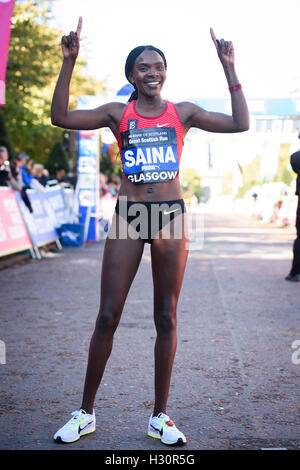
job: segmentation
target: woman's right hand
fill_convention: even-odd
[[[82,17],[79,17],[77,28],[75,34],[72,30],[68,36],[63,36],[61,40],[61,43],[62,51],[64,59],[71,59],[74,61],[76,60],[79,52],[80,42],[80,35],[82,27]]]

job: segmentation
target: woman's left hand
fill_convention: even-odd
[[[214,33],[213,28],[210,28],[210,32],[212,39],[214,43],[220,60],[223,66],[223,67],[234,66],[234,49],[233,45],[231,41],[226,41],[223,39],[220,40],[216,39],[216,37]]]

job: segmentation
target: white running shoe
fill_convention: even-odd
[[[149,421],[148,430],[148,436],[160,439],[162,443],[169,445],[184,445],[186,442],[186,438],[183,433],[178,430],[175,425],[165,413],[160,413],[155,417],[151,414]]]
[[[58,430],[54,436],[54,440],[57,442],[70,443],[79,440],[81,436],[94,432],[96,428],[96,422],[95,413],[93,409],[93,414],[87,414],[84,410],[80,409],[81,410],[72,412],[72,417],[63,427]]]

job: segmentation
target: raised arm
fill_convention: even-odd
[[[187,130],[192,127],[194,127],[208,131],[222,133],[230,133],[247,131],[249,128],[249,115],[248,108],[244,94],[236,73],[235,67],[234,48],[231,41],[217,40],[211,27],[210,33],[218,54],[220,60],[224,70],[231,96],[232,116],[221,113],[207,111],[195,104],[186,102],[182,103],[178,103],[177,107],[184,126]]]
[[[69,91],[72,74],[80,48],[80,35],[82,27],[82,17],[80,17],[78,23],[77,28],[75,32],[71,31],[68,36],[62,36],[61,45],[63,56],[63,62],[52,100],[51,109],[51,121],[53,125],[68,129],[81,129],[79,130],[96,129],[102,127],[110,127],[114,132],[117,128],[117,123],[118,117],[121,113],[124,106],[122,103],[109,103],[90,110],[81,110],[69,111]]]

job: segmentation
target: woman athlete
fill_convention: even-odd
[[[79,18],[77,30],[62,38],[63,63],[52,100],[51,117],[53,124],[62,128],[84,130],[109,127],[118,141],[123,165],[123,177],[114,216],[114,230],[110,231],[105,243],[102,268],[100,308],[91,340],[81,408],[72,413],[73,417],[53,436],[57,442],[75,442],[82,435],[95,431],[96,423],[94,408],[94,401],[108,359],[111,353],[114,333],[118,325],[127,295],[141,261],[145,242],[150,243],[154,291],[154,319],[157,335],[155,346],[155,405],[149,420],[147,434],[169,445],[181,445],[187,443],[184,434],[179,431],[166,413],[166,408],[173,362],[177,344],[176,327],[176,310],[188,254],[188,238],[184,229],[179,236],[175,236],[175,222],[183,224],[185,210],[178,176],[180,157],[184,137],[192,127],[212,132],[229,133],[246,131],[249,127],[249,116],[246,101],[235,71],[233,42],[217,40],[211,28],[210,33],[225,73],[231,95],[232,115],[209,112],[190,102],[172,103],[163,99],[161,93],[166,77],[167,64],[163,52],[152,46],[142,46],[134,49],[128,56],[125,67],[126,78],[136,88],[128,103],[112,102],[91,110],[68,111],[69,86],[78,51],[83,18]],[[167,228],[169,236],[161,236]],[[126,233],[121,236],[121,232],[125,227]]]

